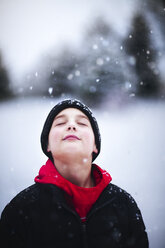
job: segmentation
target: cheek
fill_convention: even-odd
[[[58,130],[52,130],[49,135],[49,145],[56,143],[61,139],[61,132]]]
[[[93,145],[94,143],[94,137],[93,132],[86,131],[85,133],[84,131],[84,139],[88,146],[89,145]]]

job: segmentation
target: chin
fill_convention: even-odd
[[[87,157],[83,154],[81,153],[83,152],[77,151],[76,150],[72,148],[73,149],[67,149],[67,151],[64,151],[66,152],[60,154],[61,159],[65,159],[64,158],[68,160],[71,159],[73,159],[73,161],[76,161],[81,159],[85,157]]]

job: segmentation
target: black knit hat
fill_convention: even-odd
[[[78,100],[74,99],[67,99],[69,100],[64,100],[60,102],[52,108],[52,109],[48,115],[44,125],[43,128],[41,135],[41,145],[42,149],[46,156],[48,156],[51,160],[52,158],[51,152],[48,152],[47,150],[48,142],[48,138],[51,127],[55,117],[56,115],[57,117],[58,113],[67,108],[75,108],[80,110],[81,111],[88,117],[92,127],[94,134],[95,138],[95,142],[98,153],[94,153],[93,151],[93,156],[92,160],[93,162],[100,152],[101,142],[101,138],[99,128],[96,120],[92,113],[92,111],[84,104]]]

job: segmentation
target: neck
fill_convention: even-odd
[[[81,163],[77,161],[64,161],[64,160],[62,161],[56,158],[54,158],[54,163],[56,168],[61,175],[66,179],[72,183],[78,186],[88,188],[94,187],[94,180],[92,176],[91,169],[92,168],[91,159],[89,160],[90,161],[86,160]]]

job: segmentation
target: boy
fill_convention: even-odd
[[[2,214],[0,225],[1,245],[3,242],[3,247],[52,248],[83,248],[87,247],[92,248],[111,248],[117,248],[121,247],[126,248],[148,248],[148,240],[141,214],[133,198],[123,190],[111,183],[111,177],[109,173],[102,169],[97,165],[92,163],[100,152],[101,141],[100,134],[97,122],[89,108],[79,101],[69,99],[61,102],[54,107],[50,112],[45,122],[41,135],[41,143],[42,149],[45,154],[49,158],[45,165],[40,168],[39,175],[35,177],[35,184],[26,189],[19,194],[7,205]]]

